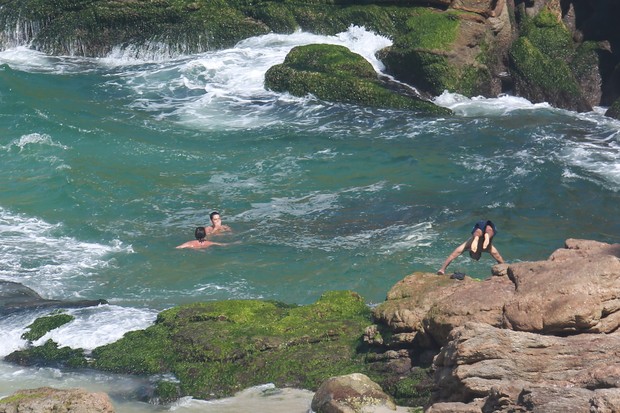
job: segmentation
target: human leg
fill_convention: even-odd
[[[490,243],[492,238],[494,237],[495,233],[493,226],[488,223],[485,227],[483,244],[482,246],[483,250],[487,249]]]
[[[483,236],[483,232],[480,228],[476,227],[472,233],[473,237],[471,244],[470,249],[473,253],[476,253],[477,251],[480,237]]]

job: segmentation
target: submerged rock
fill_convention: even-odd
[[[107,301],[102,299],[94,300],[78,300],[74,301],[56,300],[52,300],[43,298],[36,292],[30,288],[15,282],[0,280],[0,315],[4,315],[15,312],[29,310],[44,308],[77,308],[95,306],[102,304],[107,304]]]

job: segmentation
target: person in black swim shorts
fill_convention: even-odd
[[[477,222],[474,226],[471,233],[472,235],[469,239],[459,246],[451,253],[437,272],[440,275],[444,275],[449,264],[457,257],[466,251],[469,251],[470,257],[478,262],[483,252],[487,252],[500,264],[504,262],[504,261],[498,250],[493,246],[492,242],[493,238],[497,232],[496,228],[492,221],[488,220],[486,221],[482,220]]]

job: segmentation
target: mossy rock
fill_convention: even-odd
[[[564,24],[549,10],[544,9],[534,17],[525,19],[521,28],[521,36],[527,37],[530,42],[543,54],[550,58],[563,60],[566,62],[570,61],[574,55],[574,44],[571,34]]]
[[[472,24],[462,25],[462,19],[468,19],[468,13],[452,11],[440,11],[427,8],[415,8],[405,21],[405,30],[399,30],[394,39],[393,45],[379,52],[378,56],[386,66],[388,72],[401,80],[413,85],[420,90],[434,96],[441,94],[446,90],[468,96],[491,95],[491,72],[487,65],[489,60],[489,45],[480,40],[487,29],[480,24],[474,29]],[[480,44],[472,48],[470,42],[474,40]],[[481,31],[472,34],[471,30]]]
[[[428,8],[417,8],[407,20],[406,25],[407,31],[394,42],[395,47],[404,49],[415,48],[430,50],[437,50],[448,51],[455,42],[460,24],[460,13],[452,11],[444,12],[439,11]]]
[[[605,114],[605,116],[620,120],[620,98],[619,98],[614,101],[614,102],[608,109]]]
[[[15,351],[5,357],[5,361],[14,363],[25,366],[38,366],[67,368],[73,368],[86,367],[88,364],[82,349],[72,349],[69,347],[60,347],[52,340],[48,340],[41,346],[32,347],[24,350]]]
[[[591,110],[572,69],[570,62],[575,58],[575,52],[570,33],[563,24],[554,14],[547,10],[543,10],[538,15],[531,19],[526,19],[522,25],[522,35],[514,42],[509,51],[510,66],[515,85],[516,93],[536,103],[541,102],[547,102],[555,106],[582,112]],[[582,69],[577,69],[577,75]]]
[[[446,57],[436,53],[423,50],[411,49],[401,49],[393,47],[389,47],[380,53],[380,57],[389,69],[389,71],[395,75],[420,89],[425,91],[432,95],[440,95],[444,90],[456,91],[458,87],[458,73],[457,68],[449,63]],[[406,70],[406,72],[400,72]]]
[[[366,106],[383,108],[404,109],[436,114],[449,114],[450,111],[411,95],[401,94],[387,87],[386,83],[380,81],[378,75],[370,63],[361,56],[352,52],[344,46],[320,44],[301,46],[293,48],[286,57],[284,63],[270,68],[265,75],[265,86],[269,89],[280,92],[287,92],[297,96],[305,96],[311,94],[325,101],[355,104]]]
[[[365,370],[364,354],[359,351],[363,329],[370,323],[370,310],[359,295],[349,291],[327,292],[316,303],[305,306],[292,306],[275,302],[252,300],[233,300],[194,304],[173,308],[160,313],[155,325],[141,331],[130,332],[117,342],[93,350],[93,367],[121,373],[146,374],[173,373],[178,380],[179,395],[188,395],[205,399],[229,396],[244,388],[269,382],[281,387],[285,386],[312,389],[316,389],[321,382],[331,376]],[[163,388],[165,397],[175,394],[177,387],[168,383]]]
[[[89,56],[104,56],[116,46],[139,45],[158,43],[177,53],[194,53],[234,46],[239,41],[249,37],[266,34],[271,31],[268,25],[247,15],[243,10],[244,2],[230,3],[218,0],[200,0],[196,1],[176,0],[163,0],[149,1],[141,0],[122,2],[111,0],[94,1],[86,0],[38,0],[10,1],[4,0],[3,14],[0,18],[0,27],[10,27],[32,21],[40,30],[33,32],[32,47],[53,54],[75,54]]]
[[[550,57],[544,54],[525,37],[521,37],[515,41],[510,50],[511,73],[515,82],[515,87],[518,95],[523,96],[534,102],[548,102],[553,105],[582,112],[591,110],[582,93],[580,87],[567,63],[560,59]]]
[[[439,95],[445,90],[455,91],[458,86],[458,72],[456,67],[450,64],[445,54],[452,46],[458,33],[459,23],[458,14],[451,12],[441,12],[419,7],[414,13],[407,18],[403,34],[395,38],[392,46],[380,52],[380,57],[386,65],[389,71],[398,77],[433,95]]]
[[[47,333],[61,326],[70,322],[76,318],[68,314],[57,314],[38,318],[31,324],[26,327],[30,330],[21,336],[24,340],[35,341],[42,337]]]
[[[431,397],[432,390],[435,386],[431,367],[425,368],[416,367],[407,375],[400,376],[391,378],[389,381],[382,383],[382,388],[393,397],[396,404],[403,406],[422,406],[427,404]]]

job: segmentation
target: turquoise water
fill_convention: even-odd
[[[602,116],[603,108],[582,115],[508,96],[472,99],[445,93],[435,101],[454,110],[454,116],[435,118],[419,114],[328,103],[266,91],[261,83],[267,67],[281,62],[292,46],[314,42],[340,43],[366,55],[379,71],[383,67],[371,55],[390,41],[355,27],[337,37],[323,37],[300,33],[249,39],[232,49],[192,56],[166,56],[155,49],[118,51],[103,60],[47,56],[19,47],[0,52],[0,279],[21,282],[49,299],[106,298],[111,305],[89,310],[73,310],[79,320],[48,335],[64,345],[89,349],[117,339],[127,330],[147,327],[161,309],[189,302],[238,298],[274,299],[301,304],[313,303],[325,290],[350,289],[362,294],[369,304],[381,302],[392,285],[413,271],[436,271],[448,254],[467,237],[474,221],[492,218],[499,230],[494,244],[508,262],[545,259],[568,238],[586,238],[618,243],[620,231],[620,122]],[[199,251],[177,250],[173,247],[193,238],[194,226],[208,224],[208,212],[218,210],[233,232],[218,239],[232,245]],[[0,346],[0,356],[24,345],[19,335],[37,313],[0,320],[0,329],[7,339]],[[493,260],[486,253],[478,263],[461,256],[448,269],[481,278],[488,277]],[[21,383],[11,366],[0,365],[0,396]]]

